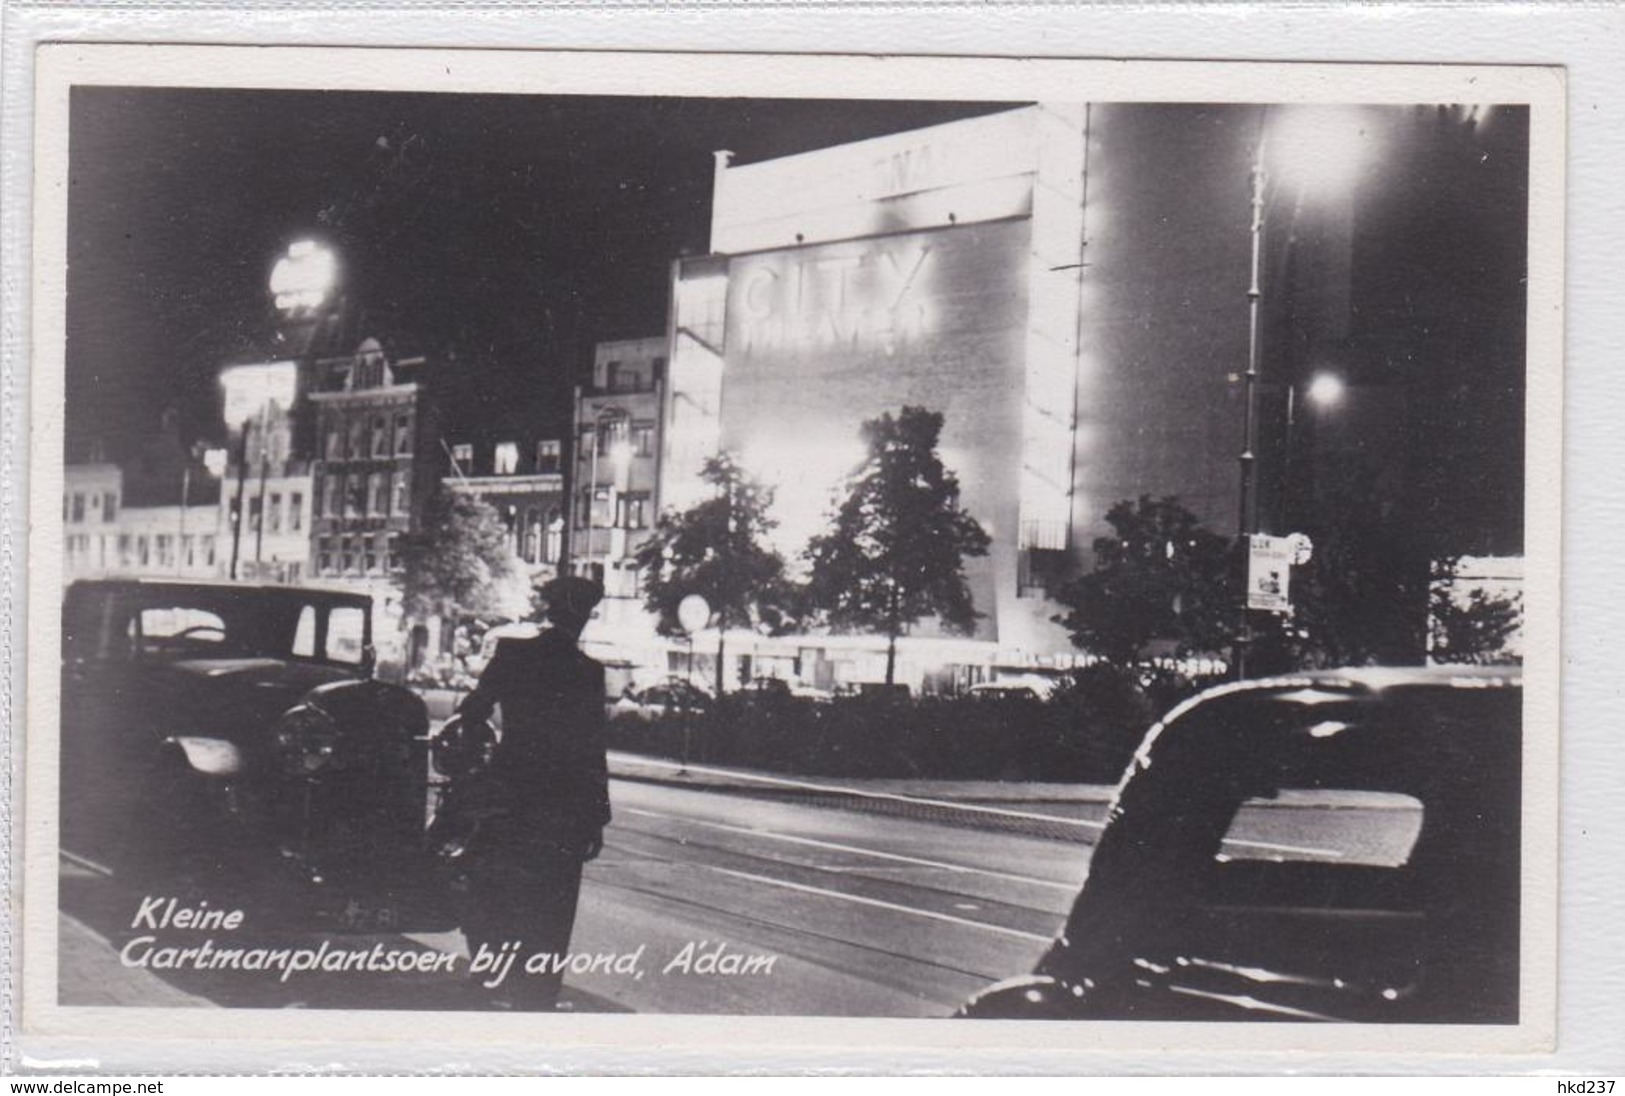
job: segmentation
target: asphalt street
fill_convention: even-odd
[[[577,1011],[921,1017],[942,1016],[989,982],[1027,971],[1056,934],[1084,875],[1111,789],[1019,785],[831,784],[711,771],[677,775],[675,765],[621,762],[611,790],[615,813],[602,856],[588,867],[570,956],[564,1001]],[[456,954],[454,971],[251,976],[239,971],[151,970],[120,963],[119,952],[138,934],[130,922],[144,895],[143,882],[120,878],[88,858],[70,855],[62,863],[61,1003],[437,1009],[489,1007],[504,991],[468,978],[460,934],[345,937],[343,947]],[[1237,856],[1391,856],[1408,842],[1415,820],[1393,806],[1286,801],[1247,812],[1226,851]],[[314,937],[250,933],[256,946],[311,947]],[[509,984],[524,977],[523,956],[501,978]]]

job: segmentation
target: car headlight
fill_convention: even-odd
[[[287,775],[301,777],[313,775],[333,765],[340,741],[339,729],[333,719],[324,712],[308,705],[301,705],[286,712],[277,723],[273,734],[279,765]]]
[[[454,779],[473,775],[486,769],[492,759],[497,741],[495,733],[488,722],[469,718],[459,714],[448,720],[432,741],[430,754],[431,764],[437,774]]]

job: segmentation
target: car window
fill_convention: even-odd
[[[137,655],[184,652],[203,654],[219,653],[230,639],[225,622],[219,615],[208,610],[182,605],[143,607],[131,617],[128,628],[133,653]]]
[[[335,606],[329,612],[326,647],[326,655],[329,660],[350,664],[359,664],[362,660],[365,637],[365,621],[364,610],[357,606]]]
[[[1284,788],[1274,796],[1250,798],[1241,804],[1224,835],[1217,860],[1303,861],[1398,868],[1407,862],[1423,823],[1423,804],[1413,796],[1399,793],[1330,787]]]
[[[296,657],[311,658],[316,657],[316,637],[317,615],[315,607],[311,605],[304,605],[300,611],[290,652]]]

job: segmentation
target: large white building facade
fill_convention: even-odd
[[[666,497],[675,504],[693,496],[699,460],[721,447],[775,489],[781,548],[792,558],[822,526],[843,475],[862,458],[858,429],[863,420],[911,404],[944,414],[941,453],[962,484],[961,502],[993,537],[989,555],[965,564],[977,606],[984,615],[976,639],[1015,651],[1066,651],[1043,586],[1074,544],[1076,399],[1082,356],[1085,181],[1090,121],[1084,108],[1042,105],[750,165],[733,166],[728,153],[717,154],[710,256],[678,264],[673,294],[671,383],[667,404]]]
[[[1391,505],[1414,516],[1414,561],[1521,551],[1523,318],[1526,114],[1439,106],[1307,110],[1239,105],[1043,103],[754,164],[716,153],[710,253],[674,265],[661,496],[664,506],[684,506],[706,489],[696,476],[705,456],[724,448],[776,490],[780,548],[793,560],[824,523],[842,476],[858,461],[860,422],[910,404],[943,414],[942,458],[960,479],[963,504],[992,536],[990,553],[965,565],[981,620],[975,638],[986,663],[1060,665],[1075,651],[1055,619],[1060,586],[1089,567],[1114,503],[1172,495],[1216,532],[1236,531],[1249,341],[1249,255],[1255,237],[1252,180],[1262,134],[1273,133],[1259,231],[1263,287],[1255,493],[1259,531],[1281,534],[1309,527],[1342,504],[1347,481],[1375,484]],[[1348,172],[1333,186],[1298,139],[1307,130],[1325,148],[1336,125]],[[1346,393],[1336,410],[1317,409],[1303,398],[1312,375],[1335,372]],[[976,657],[923,624],[914,645],[943,644],[943,658]]]

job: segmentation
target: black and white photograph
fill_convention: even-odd
[[[1210,66],[1197,81],[1147,62],[1124,74],[940,60],[950,79],[879,85],[831,57],[784,84],[719,58],[544,56],[483,91],[398,76],[373,88],[321,77],[323,51],[303,50],[280,82],[274,50],[185,79],[65,64],[44,104],[66,122],[61,152],[38,176],[60,211],[35,258],[59,265],[40,293],[49,387],[36,392],[31,679],[58,692],[30,712],[31,823],[29,881],[56,895],[35,924],[52,1024],[151,1016],[199,1032],[236,1009],[380,1015],[481,1014],[552,1032],[588,1017],[939,1019],[930,1039],[1098,1039],[1195,1022],[1257,1045],[1312,1045],[1323,1033],[1414,1028],[1439,1046],[1518,1047],[1551,1035],[1554,994],[1555,534],[1539,468],[1555,459],[1559,340],[1546,320],[1561,283],[1531,255],[1562,210],[1549,144],[1563,107],[1532,70],[1295,72],[1295,66]]]

